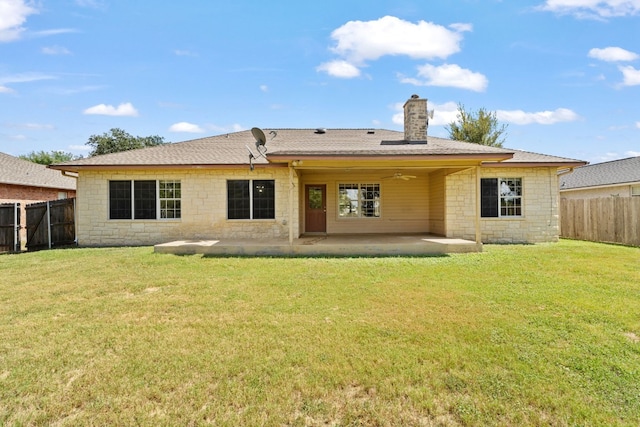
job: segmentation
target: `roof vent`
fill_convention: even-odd
[[[325,129],[327,128],[317,128],[315,131],[316,134],[325,134],[327,130]]]
[[[375,130],[371,129],[369,129],[368,131],[367,129],[367,134],[375,134]]]

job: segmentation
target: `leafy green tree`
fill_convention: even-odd
[[[499,124],[495,112],[490,112],[483,108],[481,108],[476,112],[465,110],[464,105],[459,102],[458,107],[457,120],[449,124],[446,128],[451,139],[484,145],[498,147],[502,147],[505,140],[503,135],[506,130],[507,126]]]
[[[92,147],[92,150],[88,156],[93,156],[130,150],[161,145],[165,143],[164,138],[156,135],[144,137],[137,136],[133,136],[121,129],[117,128],[112,128],[109,132],[101,135],[91,135],[86,144]]]
[[[51,152],[39,151],[37,152],[33,151],[26,155],[19,156],[21,159],[44,165],[48,165],[56,163],[60,163],[81,158],[83,156],[77,156],[71,153],[60,151],[49,151]]]

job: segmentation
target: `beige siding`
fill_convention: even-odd
[[[289,237],[289,169],[283,168],[250,171],[247,167],[242,169],[210,170],[106,172],[96,172],[84,171],[79,175],[77,193],[78,245],[86,246],[150,245],[174,240],[195,240],[200,239]],[[135,179],[158,180],[180,180],[182,191],[182,218],[177,220],[108,220],[108,180],[137,180]],[[226,185],[227,179],[275,179],[276,189],[276,212],[274,220],[227,220]],[[297,215],[298,202],[294,201],[294,219]],[[299,231],[294,226],[294,236]]]
[[[429,232],[433,234],[442,235],[446,235],[445,212],[445,184],[446,176],[442,170],[429,175]]]
[[[408,181],[396,179],[380,179],[386,175],[391,175],[394,173],[375,172],[377,173],[321,174],[306,173],[303,178],[302,188],[306,184],[327,184],[327,234],[390,233],[429,233],[429,200],[428,196],[429,184],[429,178],[424,174]],[[367,184],[380,184],[381,194],[381,218],[342,218],[338,216],[338,187],[340,183]],[[304,224],[304,214],[302,220]]]
[[[559,234],[558,180],[555,168],[485,168],[481,169],[481,178],[523,178],[523,216],[515,218],[482,218],[480,222],[483,243],[512,243],[523,242],[530,243],[553,242],[558,240]],[[447,237],[474,239],[474,227],[476,178],[474,170],[467,170],[447,176]]]

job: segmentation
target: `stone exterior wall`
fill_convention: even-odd
[[[406,141],[415,142],[426,142],[427,138],[427,113],[427,99],[422,99],[414,95],[411,99],[407,100],[404,106],[404,137]]]
[[[79,246],[124,246],[149,245],[178,240],[213,240],[227,238],[289,238],[289,172],[287,168],[260,169],[250,171],[247,166],[239,169],[142,171],[120,172],[106,171],[98,172],[82,171],[78,180],[77,215],[77,237]],[[108,218],[109,203],[108,184],[109,180],[181,180],[181,202],[182,218],[162,220],[112,220]],[[275,179],[275,219],[265,220],[227,220],[227,179]],[[294,218],[298,217],[298,192],[294,191]],[[294,229],[294,237],[298,235],[297,225]]]
[[[559,241],[559,213],[558,180],[556,168],[502,168],[481,168],[481,178],[522,178],[523,190],[523,213],[522,217],[481,218],[480,223],[482,243],[538,243]],[[474,169],[470,169],[447,176],[447,237],[461,238],[475,240],[475,206],[477,183]]]

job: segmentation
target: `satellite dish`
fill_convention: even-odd
[[[253,135],[256,140],[256,146],[264,146],[266,143],[266,137],[264,133],[261,129],[257,127],[253,127],[251,130],[252,135]]]

